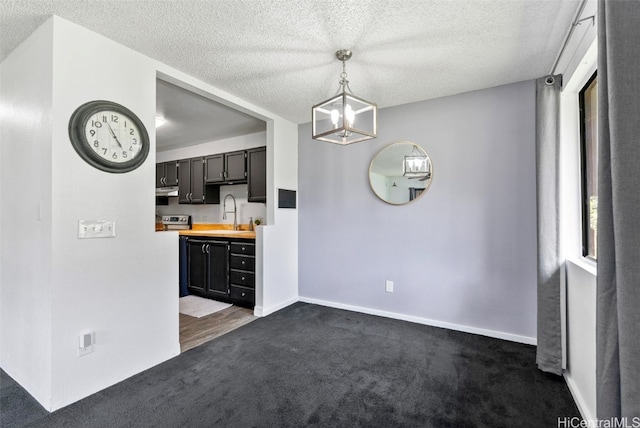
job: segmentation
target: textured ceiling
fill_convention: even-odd
[[[297,123],[309,122],[311,105],[332,96],[337,89],[341,66],[334,56],[336,49],[349,48],[355,53],[347,66],[351,88],[355,94],[385,107],[536,78],[549,73],[581,0],[320,0],[137,0],[1,0],[0,5],[0,60],[5,57],[40,24],[54,13]]]

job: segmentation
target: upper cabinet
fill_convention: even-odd
[[[219,191],[208,186],[205,186],[205,160],[201,157],[196,158],[186,159],[178,161],[179,180],[178,183],[178,196],[180,204],[206,204],[211,203],[216,204],[220,202]]]
[[[243,183],[247,181],[247,163],[246,159],[247,155],[247,151],[241,151],[237,152],[225,153],[225,182],[229,184],[239,183]]]
[[[178,161],[170,161],[168,162],[160,163],[156,164],[156,186],[157,188],[161,187],[176,186],[178,185]]]
[[[266,147],[261,147],[259,148],[251,149],[247,151],[248,190],[248,202],[266,202]]]
[[[205,157],[205,183],[224,183],[224,155],[222,152],[221,154],[211,155]]]
[[[238,151],[234,152],[212,155],[205,157],[205,182],[208,184],[230,184],[245,183],[247,179],[246,151]]]
[[[183,204],[220,204],[220,185],[242,184],[247,183],[247,202],[257,202],[266,203],[266,147],[259,147],[246,150],[218,154],[161,163],[156,164],[156,187],[178,186],[178,203]]]

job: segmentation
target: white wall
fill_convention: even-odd
[[[246,149],[266,146],[266,132],[261,132],[190,146],[183,148],[157,152],[156,162],[162,162],[176,160]],[[181,214],[192,215],[192,223],[212,223],[233,224],[233,216],[228,214],[226,220],[222,219],[222,204],[210,204],[202,205],[178,204],[178,197],[170,197],[169,205],[156,207],[156,213],[161,215],[170,214]],[[251,217],[261,217],[266,220],[266,203],[248,202],[247,189],[246,184],[220,186],[221,201],[223,201],[226,194],[231,194],[235,197],[237,206],[237,220],[239,224],[248,224]]]
[[[276,311],[298,300],[298,209],[277,209],[277,189],[298,190],[298,133],[297,126],[291,123],[271,121],[267,124],[268,138],[267,165],[273,165],[272,172],[267,174],[267,199],[273,203],[267,207],[267,225],[256,228],[258,248],[256,272],[257,279],[255,315],[264,316]]]
[[[0,228],[0,254],[1,266],[0,289],[0,366],[35,397],[40,403],[49,403],[51,399],[52,367],[51,354],[52,339],[51,300],[52,293],[51,274],[52,241],[51,198],[51,131],[53,22],[49,20],[39,28],[9,56],[1,64],[0,90],[1,152],[0,182],[2,186],[0,205],[2,209]]]
[[[52,266],[52,400],[48,408],[57,409],[179,354],[177,305],[178,245],[175,235],[156,234],[151,224],[155,216],[155,134],[155,62],[125,47],[58,17],[54,17],[52,133]],[[79,158],[69,142],[68,121],[74,110],[86,101],[104,99],[121,103],[137,114],[150,132],[150,156],[140,168],[125,174],[111,174],[97,170]],[[117,236],[112,239],[77,240],[77,222],[82,219],[111,219],[116,221]],[[97,332],[94,353],[78,358],[77,336],[86,330]]]
[[[536,299],[535,86],[533,80],[515,84],[379,110],[378,139],[342,147],[310,140],[310,124],[299,127],[299,199],[300,215],[299,293],[302,300],[373,313],[529,343],[536,341]],[[436,171],[431,186],[416,202],[402,206],[393,206],[380,201],[370,188],[368,180],[369,162],[383,146],[398,140],[414,141],[431,156]],[[395,281],[395,293],[385,293],[385,280]]]
[[[567,368],[564,376],[583,417],[587,420],[596,420],[596,414],[596,292],[596,278],[595,269],[591,269],[584,264],[574,260],[567,260],[566,264],[567,274]]]

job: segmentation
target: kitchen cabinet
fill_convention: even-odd
[[[189,293],[201,296],[252,308],[255,304],[255,241],[251,240],[235,239],[231,240],[194,237],[189,237],[187,241],[187,288]]]
[[[205,182],[208,184],[230,184],[243,183],[247,181],[246,151],[238,151],[236,152],[222,153],[205,157]]]
[[[163,187],[178,186],[178,161],[169,161],[171,162],[156,163],[156,188]]]
[[[211,155],[156,164],[156,187],[178,186],[178,204],[220,204],[220,185],[227,184],[227,185],[248,183],[247,198],[249,202],[266,202],[266,147]]]
[[[241,151],[237,152],[225,153],[225,182],[229,184],[244,182],[247,180],[247,168],[246,159],[247,155],[246,151]]]
[[[178,199],[179,204],[220,204],[219,188],[205,185],[205,180],[204,176],[205,170],[205,165],[204,158],[200,157],[197,158],[185,159],[178,161]]]
[[[258,148],[247,150],[248,195],[248,202],[259,202],[266,203],[266,147],[262,147]]]
[[[229,245],[227,241],[196,239],[188,239],[187,252],[187,290],[191,293],[205,297],[226,299],[229,293],[228,282],[228,273],[229,269],[228,258],[228,251]]]
[[[205,157],[205,183],[224,183],[224,154],[220,154],[212,155]]]
[[[254,307],[255,303],[255,243],[243,241],[231,241],[229,248],[229,300],[239,305]]]

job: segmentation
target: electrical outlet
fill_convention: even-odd
[[[394,289],[394,285],[393,281],[389,280],[386,280],[385,283],[385,290],[386,292],[393,293]]]
[[[78,336],[78,356],[82,356],[93,352],[93,346],[95,342],[95,332],[87,332],[89,333],[84,333]]]

